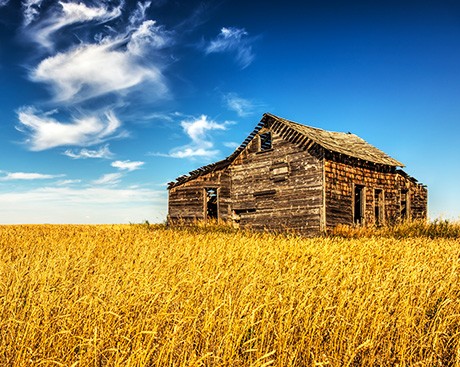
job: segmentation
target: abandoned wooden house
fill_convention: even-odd
[[[303,125],[266,113],[253,131],[234,153],[225,159],[198,169],[178,178],[169,184],[168,222],[216,219],[233,222],[240,227],[281,231],[288,229],[309,235],[315,235],[329,231],[339,224],[382,224],[414,219],[427,219],[427,188],[400,169],[404,165],[352,133],[331,132]]]

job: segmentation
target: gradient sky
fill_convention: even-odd
[[[405,171],[429,187],[429,218],[460,219],[460,6],[457,1],[408,0],[267,2],[263,1],[102,1],[0,0],[0,219],[0,223],[96,223],[163,222],[167,211],[167,182],[196,168],[228,156],[249,134],[265,112],[322,129],[355,133],[406,165]]]

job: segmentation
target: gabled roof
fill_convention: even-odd
[[[356,135],[350,133],[332,132],[304,125],[273,115],[269,113],[265,113],[260,122],[247,138],[243,142],[231,155],[220,161],[201,167],[196,170],[189,172],[189,174],[178,177],[174,182],[169,182],[168,189],[176,186],[205,174],[221,170],[228,167],[260,130],[262,127],[267,126],[287,140],[309,147],[315,143],[329,151],[360,159],[364,161],[395,167],[403,167],[403,164],[389,156]]]
[[[271,120],[272,124],[275,124],[274,129],[277,130],[276,125],[284,125],[298,132],[304,136],[310,139],[327,150],[374,163],[386,165],[403,167],[403,164],[387,155],[382,151],[368,143],[366,141],[354,134],[328,131],[304,125],[267,113],[263,116],[262,120],[267,122]]]

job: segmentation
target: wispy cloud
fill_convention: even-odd
[[[244,28],[228,27],[229,28],[223,27],[217,37],[206,46],[205,51],[207,54],[216,53],[230,53],[234,55],[236,61],[243,69],[249,66],[254,60],[255,56],[252,50],[252,43],[254,42],[254,38],[250,37]]]
[[[178,147],[172,150],[167,156],[175,158],[195,158],[199,157],[203,158],[207,158],[215,156],[219,154],[219,150],[213,149],[214,145],[210,139],[209,135],[209,131],[216,130],[226,130],[227,126],[230,122],[219,123],[208,119],[207,115],[202,115],[198,118],[187,120],[183,120],[181,123],[181,127],[191,140],[191,143],[184,146]]]
[[[167,31],[163,26],[156,25],[157,22],[153,20],[147,20],[142,23],[132,34],[129,38],[129,41],[127,45],[127,50],[133,55],[142,56],[150,49],[158,50],[173,44],[172,33]]]
[[[57,175],[45,174],[29,172],[6,172],[4,176],[0,176],[0,181],[26,180],[30,181],[31,180],[41,180],[52,179],[65,176],[61,174]]]
[[[91,182],[95,185],[114,185],[119,183],[120,182],[123,175],[122,173],[108,173],[110,174],[105,174],[98,179]]]
[[[67,180],[60,180],[56,182],[56,185],[59,186],[67,186],[81,183],[81,180],[77,179],[69,179]]]
[[[226,123],[218,123],[212,120],[208,120],[208,117],[205,115],[201,115],[199,118],[190,120],[185,120],[180,123],[185,133],[191,138],[194,143],[199,143],[203,141],[206,137],[208,131],[215,130],[226,130]]]
[[[172,151],[168,154],[158,154],[160,155],[175,158],[210,158],[216,156],[219,152],[219,150],[211,150],[214,144],[206,143],[206,147],[202,148],[194,147],[185,147],[177,148]]]
[[[147,1],[143,2],[137,2],[136,7],[136,9],[134,10],[129,18],[130,24],[134,25],[138,24],[145,20],[146,16],[146,11],[151,5],[151,1]]]
[[[94,158],[103,159],[109,159],[113,157],[114,155],[110,150],[108,144],[105,145],[96,150],[92,150],[88,149],[85,148],[78,151],[69,149],[62,153],[65,155],[71,158],[76,159],[90,159]]]
[[[121,10],[122,4],[110,9],[106,6],[101,4],[99,7],[89,7],[83,3],[63,2],[58,2],[58,4],[50,9],[50,14],[46,17],[32,26],[29,32],[27,32],[31,39],[48,49],[54,49],[54,43],[51,39],[52,35],[63,28],[73,24],[93,21],[97,21],[103,23],[116,18],[122,14]],[[29,26],[39,15],[39,10],[43,0],[28,0],[23,3],[24,13],[24,25]]]
[[[9,0],[0,0],[0,7],[5,6],[8,4]]]
[[[234,149],[238,148],[240,145],[240,143],[234,142],[224,142],[223,144],[224,146],[229,148]]]
[[[24,23],[26,26],[33,22],[40,12],[41,2],[42,4],[43,0],[26,0],[22,2],[23,13],[24,15]]]
[[[224,95],[224,100],[226,104],[227,108],[237,113],[238,116],[243,117],[247,116],[253,113],[255,107],[252,101],[242,98],[238,94],[234,93],[228,93]]]
[[[23,34],[29,39],[37,43],[47,51],[47,57],[30,69],[29,77],[33,81],[47,84],[54,95],[55,102],[68,102],[73,104],[109,93],[126,91],[145,82],[151,82],[157,97],[164,97],[168,91],[162,73],[162,58],[158,51],[174,43],[173,32],[167,30],[154,20],[145,20],[145,12],[151,2],[140,3],[132,13],[128,21],[123,21],[122,12],[126,4],[121,0],[117,5],[108,5],[110,2],[100,1],[91,7],[83,2],[59,2],[48,7],[41,15],[40,8],[43,0],[23,0],[24,23]],[[105,28],[94,26],[105,23]],[[44,53],[37,50],[36,54],[40,56]]]
[[[167,97],[169,92],[162,71],[163,66],[162,49],[167,48],[174,43],[173,34],[153,20],[145,20],[147,8],[151,5],[149,1],[137,4],[137,8],[129,16],[128,5],[122,0],[115,2],[100,1],[88,2],[72,2],[42,3],[43,0],[23,0],[22,6],[24,15],[23,33],[44,48],[37,50],[38,58],[46,50],[48,56],[29,69],[29,80],[45,84],[51,92],[53,99],[46,104],[61,109],[73,109],[79,111],[78,115],[58,119],[48,113],[42,113],[33,107],[24,107],[18,110],[18,129],[28,135],[26,142],[29,150],[38,151],[61,146],[90,146],[101,143],[111,138],[127,136],[121,129],[121,123],[115,114],[114,107],[98,108],[99,112],[86,112],[90,108],[101,105],[105,101],[117,101],[117,105],[125,105],[127,94],[142,87],[144,91],[148,88],[149,100],[161,99]],[[75,159],[90,158],[111,158],[111,153],[107,148],[96,150],[82,149],[81,151],[67,150],[63,154]]]
[[[30,76],[33,81],[46,83],[51,87],[56,102],[73,102],[82,101],[109,93],[125,91],[147,81],[154,83],[158,97],[166,95],[167,91],[160,69],[152,65],[146,66],[130,51],[119,51],[115,49],[113,43],[103,43],[101,44],[87,44],[81,45],[67,52],[59,53],[42,61],[32,72]],[[140,52],[141,45],[136,43],[135,52]]]
[[[117,168],[121,170],[132,171],[140,169],[145,163],[146,162],[136,161],[132,161],[128,160],[124,161],[118,161],[111,162],[111,166]]]
[[[124,135],[120,130],[121,123],[112,111],[108,111],[102,116],[86,116],[75,118],[69,123],[63,123],[48,115],[49,114],[40,113],[31,107],[24,107],[18,111],[18,116],[20,125],[16,128],[29,136],[25,142],[30,150],[35,151],[40,151],[60,146],[72,145],[75,146],[88,146],[98,144],[108,139]]]

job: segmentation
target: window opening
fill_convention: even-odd
[[[272,149],[272,139],[271,132],[265,132],[267,133],[260,134],[260,150],[263,151]]]
[[[355,185],[354,190],[354,223],[357,224],[363,224],[364,220],[364,186],[359,185]]]
[[[400,218],[404,220],[407,219],[409,219],[409,191],[406,189],[402,189],[401,192],[400,212]]]
[[[206,219],[218,219],[218,197],[217,188],[207,188],[205,189],[206,195]]]
[[[384,224],[384,194],[383,190],[379,189],[375,189],[374,194],[374,200],[375,220],[375,224],[378,226]]]

